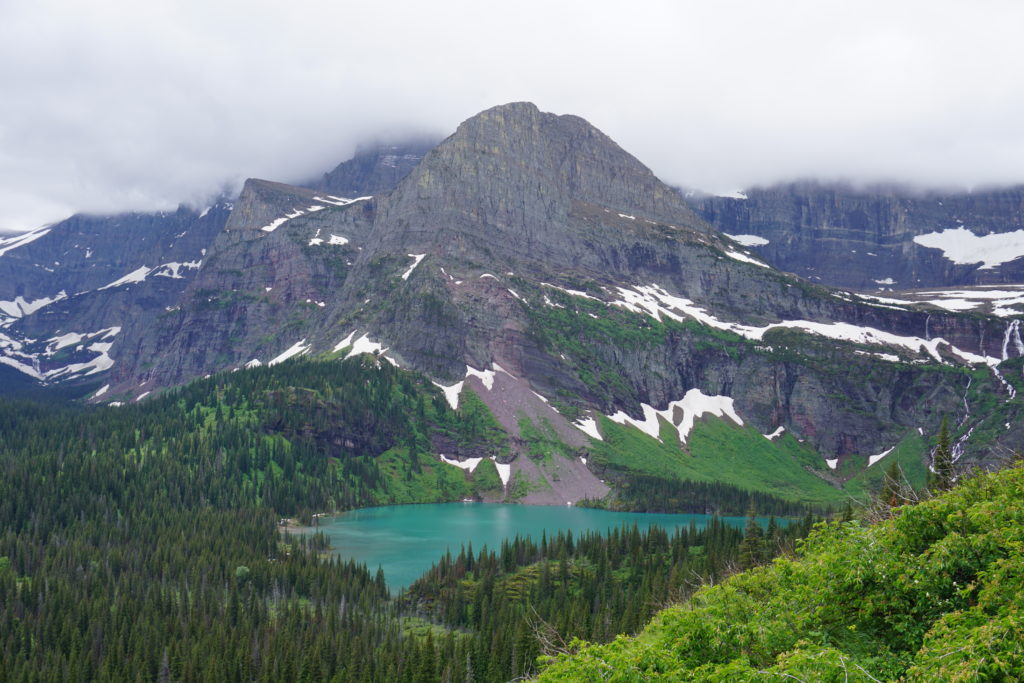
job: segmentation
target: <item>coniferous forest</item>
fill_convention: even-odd
[[[557,652],[575,637],[600,642],[638,630],[656,610],[729,573],[792,547],[812,521],[741,532],[716,521],[705,530],[622,529],[611,534],[511,540],[500,548],[463,551],[446,557],[402,595],[389,595],[383,576],[330,555],[320,535],[281,534],[280,517],[310,518],[312,512],[390,503],[455,501],[491,485],[429,456],[434,438],[500,449],[492,418],[471,400],[455,413],[426,379],[366,356],[341,363],[299,361],[202,380],[143,403],[118,407],[52,406],[4,398],[0,416],[0,681],[503,681],[535,672],[537,656]]]

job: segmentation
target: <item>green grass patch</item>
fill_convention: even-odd
[[[605,440],[594,445],[594,453],[599,462],[612,468],[661,477],[703,482],[720,482],[751,491],[763,492],[786,500],[818,505],[827,505],[841,502],[847,494],[808,471],[807,467],[821,467],[820,458],[788,434],[772,442],[751,427],[741,427],[725,420],[714,418],[698,420],[688,438],[685,451],[679,447],[675,429],[662,421],[662,443],[632,427],[620,425],[602,416],[600,428]]]

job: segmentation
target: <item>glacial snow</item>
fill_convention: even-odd
[[[469,472],[473,472],[482,460],[482,457],[474,458],[469,458],[463,462],[456,459],[451,459],[440,453],[441,460],[446,463],[460,468]]]
[[[7,238],[0,239],[0,257],[12,250],[30,243],[46,235],[50,230],[51,226],[44,226],[25,233],[18,234]]]
[[[879,454],[869,456],[868,461],[868,468],[874,464],[883,458],[894,450],[894,447],[892,447]]]
[[[68,298],[66,291],[62,290],[59,293],[51,297],[45,297],[29,301],[25,299],[21,296],[17,296],[13,301],[0,301],[0,312],[11,318],[20,318],[24,316],[29,315],[53,303]]]
[[[309,351],[310,346],[306,344],[306,340],[305,338],[294,344],[286,350],[268,362],[268,366],[276,365],[297,355],[303,354]]]
[[[770,243],[768,239],[760,236],[748,234],[740,234],[736,235],[725,233],[722,234],[743,246],[748,247],[763,246]]]
[[[100,291],[128,284],[143,282],[152,270],[144,265],[133,271],[110,283],[99,288],[97,291]]]
[[[744,423],[734,409],[732,397],[706,395],[696,388],[688,391],[681,400],[670,402],[664,410],[658,410],[647,404],[640,404],[644,415],[644,420],[636,420],[621,410],[608,418],[620,424],[633,426],[661,441],[659,417],[664,419],[675,427],[679,435],[680,442],[685,444],[695,420],[705,414],[710,414],[720,417],[727,416],[741,427]]]
[[[596,420],[592,417],[587,417],[578,419],[578,420],[572,424],[594,439],[603,441],[603,438],[598,429]],[[584,464],[586,464],[585,459],[584,460]]]
[[[424,258],[426,254],[408,254],[409,257],[414,259],[413,263],[401,276],[401,280],[407,280],[411,274]]]
[[[441,389],[445,397],[447,402],[453,410],[458,410],[459,396],[463,387],[464,381],[460,381],[450,386],[445,386],[435,381],[433,384]]]
[[[933,248],[942,250],[944,257],[956,264],[964,265],[982,262],[980,269],[990,269],[1024,255],[1024,230],[978,236],[963,226],[956,228],[915,236],[912,241],[927,248]]]
[[[657,285],[635,286],[631,288],[617,287],[621,300],[611,302],[637,313],[643,313],[660,320],[662,316],[678,321],[688,316],[716,329],[728,330],[749,339],[760,341],[768,330],[779,328],[796,329],[828,338],[863,344],[902,347],[919,354],[923,348],[934,360],[942,362],[938,352],[939,345],[948,345],[950,351],[971,363],[980,362],[992,365],[998,363],[999,359],[967,353],[951,345],[943,338],[924,339],[919,337],[897,335],[879,329],[839,322],[825,323],[803,320],[789,320],[758,327],[720,320],[689,300],[672,295]]]

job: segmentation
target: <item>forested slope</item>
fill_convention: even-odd
[[[460,500],[501,484],[492,466],[489,476],[469,474],[436,458],[435,442],[485,455],[502,453],[505,437],[480,401],[463,400],[457,413],[427,379],[368,355],[339,362],[300,360],[203,379],[145,402],[118,407],[59,406],[0,399],[0,681],[503,681],[535,671],[538,616],[562,637],[604,640],[645,623],[659,605],[686,595],[703,579],[723,576],[745,557],[743,534],[715,520],[707,530],[621,530],[610,537],[518,539],[499,549],[481,548],[444,559],[405,596],[389,596],[383,576],[330,556],[319,536],[282,536],[279,518],[386,503]],[[760,554],[773,554],[810,526],[805,522],[775,529],[756,545]]]
[[[1024,673],[1024,467],[1017,466],[999,473],[980,475],[943,496],[919,504],[895,509],[892,518],[874,525],[851,521],[822,524],[802,545],[796,558],[779,558],[768,566],[741,573],[718,585],[702,589],[685,604],[662,611],[637,637],[621,637],[606,645],[575,644],[572,652],[558,656],[540,675],[542,681],[612,680],[735,681],[771,680],[856,681],[1019,680]]]

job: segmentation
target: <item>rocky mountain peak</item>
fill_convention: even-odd
[[[506,251],[516,261],[540,250],[558,249],[562,228],[571,223],[570,217],[585,212],[603,212],[613,221],[623,215],[705,233],[709,229],[674,191],[606,135],[580,117],[543,113],[533,103],[517,102],[490,108],[461,123],[456,132],[433,149],[388,197],[381,198],[377,232],[372,251],[397,252],[417,250],[462,257],[469,253],[461,247],[473,244]]]

